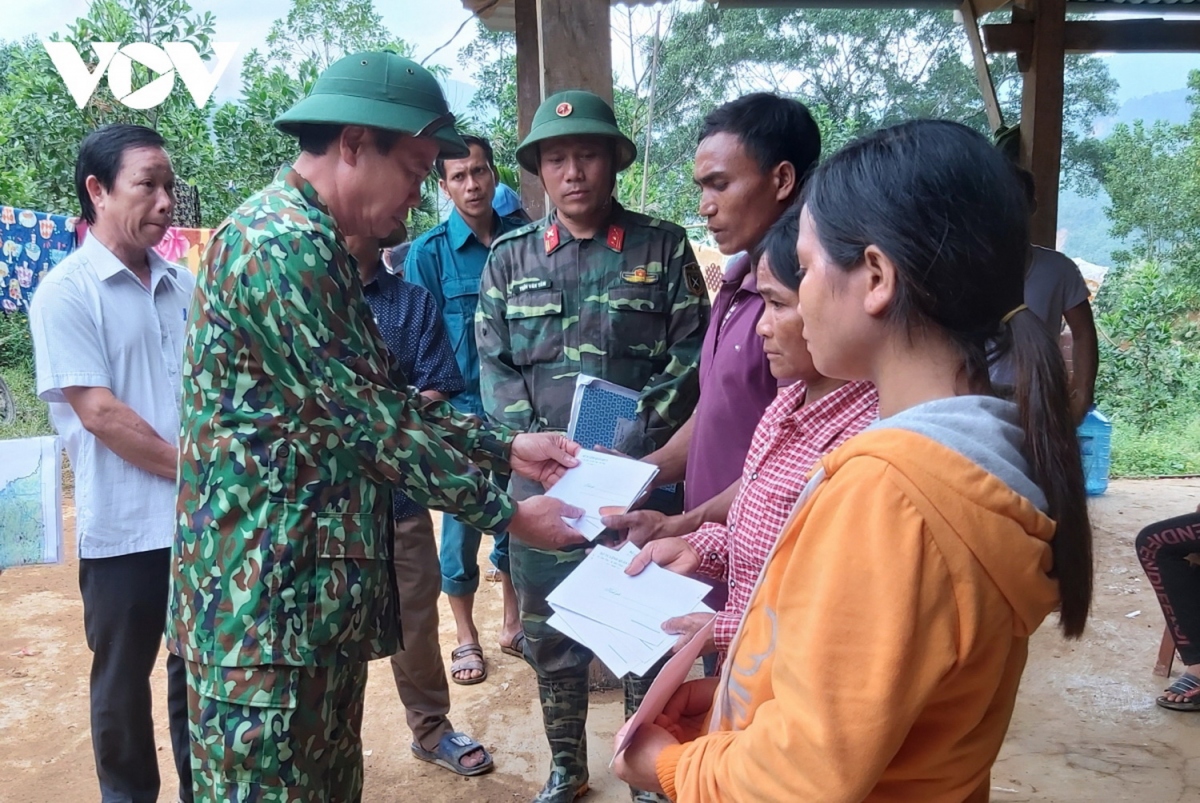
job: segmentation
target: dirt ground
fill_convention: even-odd
[[[1102,801],[1200,801],[1200,714],[1167,713],[1153,705],[1153,697],[1164,683],[1150,674],[1164,622],[1132,550],[1137,529],[1152,521],[1194,509],[1200,500],[1200,480],[1114,482],[1107,495],[1092,502],[1097,538],[1097,597],[1089,632],[1080,643],[1064,643],[1048,623],[1034,638],[1012,728],[993,774],[992,800],[1002,802],[1096,803]],[[84,643],[75,559],[63,565],[7,571],[0,578],[0,803],[35,803],[96,800],[97,795],[88,724],[87,680],[90,656]],[[547,758],[532,672],[520,661],[502,654],[494,646],[501,608],[500,587],[485,582],[477,599],[477,612],[491,668],[488,682],[472,687],[452,686],[454,725],[477,736],[495,756],[497,771],[480,779],[461,779],[410,756],[409,737],[387,663],[375,663],[370,674],[364,728],[367,801],[528,801],[544,779]],[[622,718],[619,692],[594,695],[589,723],[593,790],[585,799],[596,802],[628,800],[626,789],[607,771],[612,737]],[[161,801],[170,802],[174,778],[165,726],[160,726],[160,765],[165,782]],[[453,645],[452,620],[443,598],[441,636],[446,653]],[[155,689],[166,690],[160,662]]]

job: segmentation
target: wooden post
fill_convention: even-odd
[[[542,99],[560,91],[570,89],[584,89],[593,92],[611,103],[613,98],[611,25],[610,20],[610,0],[537,0],[537,15],[542,76]]]
[[[1026,8],[1014,7],[1013,22],[1032,22],[1033,35],[1027,63],[1020,65],[1024,73],[1021,126],[1022,163],[1031,171],[1036,185],[1037,205],[1031,224],[1031,238],[1034,244],[1054,248],[1056,244],[1064,101],[1064,74],[1066,7],[1065,0],[1026,0]]]
[[[542,99],[541,90],[542,73],[540,63],[537,0],[515,0],[515,32],[517,55],[518,141],[524,138],[530,129],[533,116]],[[538,177],[521,168],[521,193],[523,206],[531,218],[537,220],[546,214],[545,193]]]
[[[1162,677],[1170,677],[1171,670],[1174,660],[1176,649],[1169,624],[1164,631],[1157,656],[1153,674]]]

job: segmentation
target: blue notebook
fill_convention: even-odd
[[[586,449],[594,449],[598,444],[610,449],[616,448],[618,427],[628,426],[637,419],[638,392],[604,380],[581,374],[577,378],[567,436]]]
[[[586,449],[595,449],[598,444],[612,450],[619,441],[619,434],[626,428],[637,426],[638,392],[620,385],[588,375],[580,374],[577,378],[567,435]],[[658,489],[666,493],[674,493],[675,484]]]

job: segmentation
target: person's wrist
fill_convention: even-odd
[[[678,516],[673,517],[674,530],[671,535],[679,537],[695,532],[703,525],[704,521],[702,510],[699,508],[695,508]]]

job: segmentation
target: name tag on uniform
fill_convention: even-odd
[[[548,280],[543,279],[539,280],[530,280],[514,283],[509,286],[509,297],[514,296],[526,292],[552,288],[552,282]]]

